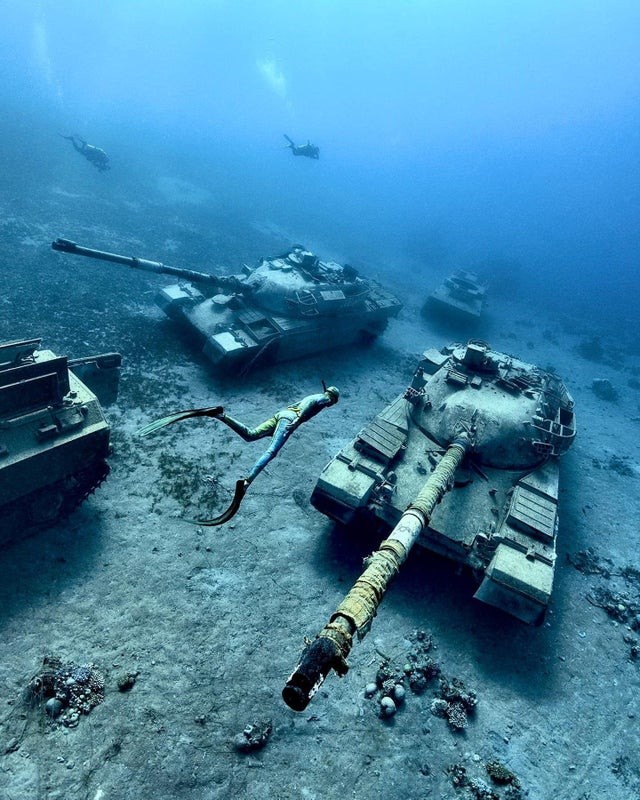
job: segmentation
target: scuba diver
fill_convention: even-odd
[[[196,417],[211,417],[219,420],[248,442],[271,436],[271,443],[267,449],[257,460],[247,475],[237,481],[233,498],[228,508],[217,517],[207,520],[194,520],[196,524],[207,526],[217,526],[229,521],[237,512],[249,486],[266,466],[277,455],[293,432],[301,425],[319,413],[325,408],[335,405],[339,399],[339,390],[334,386],[327,387],[323,382],[323,392],[306,396],[301,400],[278,411],[271,417],[254,428],[249,427],[225,413],[222,406],[186,410],[176,412],[150,423],[139,430],[139,435],[145,436],[180,420]]]
[[[75,150],[81,154],[100,171],[105,171],[110,169],[109,158],[105,151],[93,145],[88,144],[85,140],[80,137],[74,136],[68,136],[60,135],[65,139],[71,141]]]
[[[316,145],[312,145],[308,139],[305,145],[296,145],[291,138],[284,134],[283,133],[284,138],[290,143],[286,147],[291,149],[294,156],[305,156],[314,159],[319,159],[319,149]]]

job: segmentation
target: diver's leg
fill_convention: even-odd
[[[279,452],[294,429],[290,419],[282,418],[278,422],[269,447],[255,463],[245,480],[248,486],[255,478]]]
[[[243,423],[235,419],[224,413],[220,413],[217,418],[229,427],[246,441],[254,441],[272,435],[276,428],[278,421],[276,417],[272,417],[259,425],[255,428],[250,428]]]

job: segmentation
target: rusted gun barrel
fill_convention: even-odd
[[[192,282],[211,285],[235,292],[244,292],[251,291],[249,287],[234,276],[223,277],[186,269],[174,267],[158,262],[136,257],[122,255],[85,247],[63,238],[58,238],[51,244],[53,250],[121,264],[134,268],[156,273],[169,274]]]
[[[360,640],[366,635],[389,585],[406,559],[412,547],[427,524],[436,506],[453,484],[453,477],[471,443],[468,433],[464,432],[455,439],[425,483],[415,500],[404,513],[388,538],[383,541],[378,550],[367,559],[366,568],[325,626],[304,651],[296,668],[287,681],[282,693],[285,703],[296,712],[304,710],[331,670],[342,676],[348,671],[347,657],[352,647],[354,633]]]

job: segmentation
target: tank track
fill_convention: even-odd
[[[64,486],[64,498],[60,514],[56,522],[67,517],[89,497],[106,479],[110,471],[109,464],[103,459],[98,459],[89,466],[61,482]]]
[[[69,517],[106,479],[111,469],[105,459],[99,458],[80,470],[55,483],[35,491],[3,507],[0,512],[0,546],[15,540],[33,535],[38,531],[52,526]]]

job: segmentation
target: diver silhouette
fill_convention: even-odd
[[[65,136],[61,134],[62,138],[71,141],[75,150],[82,155],[100,171],[106,171],[110,169],[109,158],[106,152],[100,148],[89,144],[83,139],[77,136]]]
[[[305,156],[314,159],[319,159],[319,147],[310,143],[310,140],[307,140],[307,143],[303,145],[296,145],[290,137],[283,133],[284,138],[290,143],[285,147],[290,148],[294,156]]]

